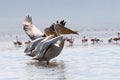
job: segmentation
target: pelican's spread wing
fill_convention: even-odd
[[[78,32],[76,31],[74,31],[59,24],[55,24],[54,27],[55,31],[59,34],[78,34]]]
[[[47,42],[44,44],[44,46],[42,46],[44,49],[43,49],[43,52],[42,52],[33,57],[33,60],[46,60],[49,61],[51,59],[59,55],[62,50],[64,45],[64,40],[60,38],[64,38],[62,36],[58,36],[58,37],[53,38],[53,40],[50,40],[50,41],[48,40],[48,43]],[[48,46],[48,43],[50,44],[51,42],[52,41],[53,44],[49,46]],[[44,48],[44,46],[48,46],[47,48]],[[56,43],[53,43],[53,42],[56,42]],[[55,40],[55,41],[54,40]],[[57,42],[56,41],[57,41]]]
[[[37,46],[36,48],[32,53],[36,55],[38,54],[41,54],[44,50],[50,47],[50,45],[54,44],[55,43],[59,40],[63,38],[63,36],[59,36],[48,40],[44,40],[37,44],[40,44],[38,45]]]
[[[24,52],[27,54],[27,55],[32,57],[36,55],[39,50],[40,46],[47,40],[51,39],[52,38],[52,34],[51,36],[43,37],[39,38],[35,40],[29,45],[27,47]]]
[[[40,49],[42,51],[51,45],[54,44],[59,40],[63,38],[63,36],[60,36],[56,37],[46,41],[47,42],[44,42]]]
[[[44,37],[40,37],[42,38],[39,38],[33,41],[28,45],[24,51],[25,53],[32,52],[32,50],[34,50],[38,44],[39,43],[44,39]]]
[[[28,36],[29,36],[31,40],[34,40],[42,36],[43,36],[43,34],[36,26],[32,24],[32,17],[28,16],[27,15],[23,23],[23,28]]]

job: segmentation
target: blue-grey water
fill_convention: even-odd
[[[13,44],[13,40],[15,39],[15,34],[14,34],[10,35],[6,34],[4,36],[0,36],[0,80],[120,80],[120,44],[108,44],[107,39],[111,36],[115,36],[117,31],[109,32],[107,32],[107,33],[103,31],[104,32],[89,32],[91,33],[85,32],[80,32],[80,34],[81,35],[77,36],[72,35],[75,39],[73,47],[69,47],[69,43],[67,42],[66,42],[63,50],[59,56],[51,60],[49,65],[46,65],[46,62],[40,62],[31,60],[31,58],[25,55],[24,50],[26,46],[23,43],[22,47],[15,47]],[[81,39],[83,35],[89,36],[87,37],[90,38],[93,36],[97,36],[101,38],[105,42],[97,44],[94,45],[89,41],[87,45],[82,45],[81,40]],[[16,34],[17,35],[19,35],[19,39],[23,41],[28,40],[27,36],[24,34]]]

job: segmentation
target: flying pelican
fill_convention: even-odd
[[[62,21],[62,25],[61,23],[53,24],[49,27],[44,30],[44,34],[40,31],[39,31],[37,27],[34,27],[36,26],[32,24],[32,18],[30,16],[26,16],[26,17],[23,23],[23,28],[26,33],[30,38],[32,40],[33,40],[26,48],[24,52],[29,56],[33,57],[34,60],[45,61],[47,61],[47,64],[49,64],[49,61],[53,58],[58,56],[62,50],[64,46],[64,41],[63,36],[59,36],[62,34],[79,34],[75,31],[73,31],[65,27],[65,23],[67,22]],[[45,37],[42,36],[46,35],[45,36]]]

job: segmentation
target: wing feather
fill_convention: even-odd
[[[42,36],[43,36],[43,34],[36,26],[32,24],[32,17],[28,16],[26,16],[25,20],[23,22],[23,28],[24,30],[31,40],[34,40]]]

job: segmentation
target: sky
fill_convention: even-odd
[[[2,28],[0,31],[7,31],[5,30],[12,31],[23,31],[23,28],[22,23],[25,17],[25,16],[29,15],[32,16],[33,20],[33,24],[35,24],[40,30],[44,30],[45,27],[49,27],[50,25],[58,20],[60,20],[59,21],[64,19],[66,22],[66,26],[71,28],[73,29],[77,29],[77,30],[85,28],[87,29],[96,28],[120,28],[120,0],[0,0],[0,28]]]

